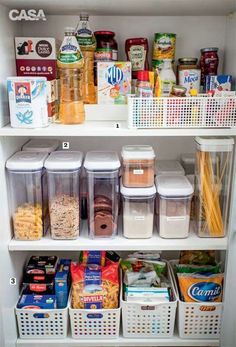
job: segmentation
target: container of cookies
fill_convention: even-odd
[[[86,154],[84,165],[86,171],[88,188],[88,222],[89,236],[92,238],[106,238],[113,237],[117,232],[118,209],[119,203],[119,177],[120,161],[117,153],[108,151],[91,151]]]
[[[53,239],[59,239],[63,240],[70,239],[75,239],[79,236],[80,224],[80,195],[79,191],[80,181],[80,175],[83,156],[82,152],[76,151],[57,151],[50,154],[50,155],[45,162],[45,166],[47,174],[48,184],[48,188],[50,224],[51,235]]]
[[[154,184],[155,162],[155,155],[154,151],[152,147],[147,145],[127,145],[122,148],[122,154],[121,152],[123,163],[123,173],[122,182],[125,187],[130,188],[141,188],[152,187]]]
[[[46,227],[47,212],[47,206],[44,206],[44,200],[42,186],[45,178],[44,163],[47,157],[47,153],[31,152],[17,152],[12,157],[7,160],[6,167],[8,172],[9,182],[9,194],[14,233],[15,240],[37,240],[41,239]]]

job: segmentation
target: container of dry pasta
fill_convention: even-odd
[[[227,137],[195,137],[196,147],[196,165],[195,169],[196,181],[196,197],[195,202],[197,226],[197,232],[200,237],[224,237],[226,233],[228,220],[229,204],[232,170],[232,165],[234,141],[233,138]]]
[[[80,174],[83,156],[82,152],[76,151],[57,151],[50,154],[50,155],[45,162],[45,167],[47,172],[49,204],[50,224],[51,235],[53,239],[75,239],[79,236],[80,224],[80,207],[79,190]]]
[[[6,164],[9,180],[9,189],[11,210],[11,214],[13,222],[14,234],[16,240],[39,240],[43,235],[44,230],[47,229],[47,225],[46,220],[48,219],[47,208],[46,204],[44,203],[44,199],[42,187],[45,181],[46,177],[43,167],[47,154],[43,153],[29,152],[17,152],[12,157],[7,160]]]
[[[72,338],[77,339],[96,339],[119,338],[120,320],[120,316],[121,310],[119,304],[119,294],[120,290],[119,275],[119,263],[111,263],[105,266],[93,265],[87,265],[72,263],[71,268],[72,282],[71,299],[69,309],[70,322]]]

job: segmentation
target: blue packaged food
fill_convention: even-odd
[[[205,88],[205,92],[214,91],[214,92],[231,91],[232,80],[232,76],[230,75],[216,75],[212,76],[208,75],[207,77],[206,75]]]
[[[67,305],[71,281],[70,276],[70,266],[71,260],[69,259],[61,259],[59,263],[57,272],[55,278],[55,291],[57,303],[57,308],[62,309],[60,308],[65,308]]]
[[[17,308],[22,309],[55,309],[56,307],[56,296],[54,295],[47,295],[29,294],[23,294],[20,298],[17,305]]]

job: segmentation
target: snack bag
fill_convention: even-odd
[[[118,308],[119,302],[119,275],[118,271],[119,267],[119,263],[115,263],[102,267],[98,265],[85,265],[81,264],[71,263],[72,289],[72,308],[79,309],[111,309]]]
[[[106,255],[106,251],[82,251],[80,255],[80,262],[84,265],[88,265],[95,264],[100,266],[104,266],[105,265]]]
[[[198,251],[182,251],[180,252],[180,256],[179,263],[182,264],[201,265],[215,265],[216,263],[216,255],[214,250],[205,251],[201,250],[196,250]]]
[[[223,282],[224,274],[221,273],[217,274],[206,275],[194,274],[185,274],[177,274],[179,285],[181,299],[186,302],[222,302],[223,286]]]
[[[175,272],[178,273],[189,273],[208,274],[216,274],[221,272],[221,264],[219,263],[215,265],[198,265],[180,264],[175,264]]]

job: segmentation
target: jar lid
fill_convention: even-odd
[[[116,152],[110,151],[91,151],[86,154],[86,155],[84,163],[84,167],[88,170],[97,171],[106,170],[110,171],[119,169],[120,167],[120,161],[118,156]]]
[[[160,195],[168,197],[172,197],[189,196],[193,194],[193,188],[190,182],[189,181],[185,176],[181,175],[162,175],[156,177],[156,181],[157,191]]]
[[[41,152],[50,153],[56,150],[59,146],[59,142],[58,140],[48,139],[43,139],[45,140],[39,139],[33,139],[29,141],[24,145],[23,144],[22,151],[39,152]]]
[[[79,151],[55,151],[57,152],[52,152],[48,158],[45,162],[45,168],[49,170],[55,171],[60,170],[66,171],[67,170],[76,170],[80,168],[82,164],[83,157],[83,153]]]
[[[121,181],[120,186],[120,191],[123,196],[134,197],[148,197],[152,196],[156,194],[156,188],[154,184],[152,187],[144,188],[128,188],[124,186],[123,185]]]
[[[115,33],[113,31],[109,31],[104,30],[100,31],[95,31],[94,34],[95,36],[100,35],[104,35],[115,36]]]
[[[139,70],[137,73],[137,80],[142,81],[149,81],[149,71],[145,70]]]
[[[207,152],[229,152],[233,150],[234,140],[233,138],[229,137],[197,137],[196,136],[195,141],[199,150]]]
[[[179,58],[178,60],[180,65],[196,65],[198,61],[198,58],[189,57],[185,57],[183,58]]]
[[[143,159],[154,159],[155,157],[155,153],[152,147],[148,145],[126,145],[128,146],[123,146],[121,154],[123,159],[125,160],[129,160],[138,159],[136,160]]]
[[[185,173],[184,169],[180,163],[178,161],[174,160],[158,160],[156,164],[156,171],[158,176],[161,175],[185,175]]]
[[[201,53],[208,52],[218,52],[218,48],[216,47],[211,47],[207,48],[203,48],[201,49]]]
[[[19,151],[21,152],[17,152],[11,157],[7,160],[6,165],[7,169],[15,171],[31,171],[40,170],[43,168],[46,157],[47,158],[48,154],[44,152],[33,152]]]

